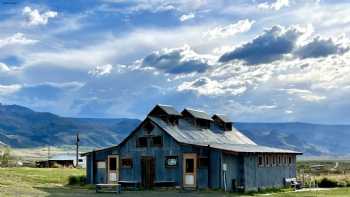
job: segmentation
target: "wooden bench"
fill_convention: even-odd
[[[121,185],[119,184],[96,184],[96,193],[103,192],[118,193],[118,194],[121,193]],[[106,189],[107,188],[110,190],[104,190],[102,189]]]
[[[118,181],[119,184],[124,188],[132,189],[135,190],[139,188],[140,186],[140,182],[138,181]]]
[[[174,187],[176,184],[176,182],[174,181],[155,181],[154,184],[156,187]]]

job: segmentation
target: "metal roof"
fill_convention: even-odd
[[[183,112],[186,111],[192,115],[194,117],[199,119],[212,120],[212,119],[206,112],[198,110],[187,108],[186,107],[183,111]]]
[[[287,153],[296,154],[300,154],[302,153],[290,150],[275,148],[264,146],[259,145],[241,144],[212,144],[209,146],[218,149],[236,152],[251,153]]]
[[[226,116],[227,115],[219,114],[215,114],[211,117],[214,118],[214,116],[218,117],[220,120],[226,123],[232,123],[231,119]]]
[[[185,120],[180,119],[178,125],[172,125],[168,124],[159,118],[155,117],[147,117],[155,123],[165,131],[177,141],[181,143],[196,145],[201,146],[209,146],[217,149],[231,151],[235,152],[256,153],[285,153],[302,154],[299,152],[257,145],[251,140],[243,134],[236,129],[232,127],[232,131],[214,131],[215,128],[207,129],[201,129],[197,128]]]
[[[75,161],[76,159],[76,155],[72,154],[57,154],[59,155],[54,155],[49,158],[49,160],[60,161],[66,160],[70,160]],[[80,159],[81,159],[80,155],[79,158]]]
[[[168,105],[157,104],[158,108],[159,107],[163,110],[169,115],[173,115],[180,116],[182,115],[172,106]]]

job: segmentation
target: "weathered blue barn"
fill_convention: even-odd
[[[176,186],[186,188],[207,188],[233,190],[256,190],[260,188],[280,187],[284,185],[285,179],[296,177],[296,157],[300,152],[280,149],[257,145],[251,140],[233,127],[232,122],[224,116],[216,114],[211,117],[206,112],[190,109],[185,109],[180,113],[170,106],[162,105],[156,105],[148,115],[133,132],[118,145],[103,149],[97,150],[83,154],[87,157],[87,179],[90,184],[105,183],[120,183],[124,185],[134,185],[146,188],[157,186]]]

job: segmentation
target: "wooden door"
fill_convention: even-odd
[[[141,160],[141,183],[142,187],[146,188],[147,189],[151,188],[154,186],[155,172],[155,165],[154,158],[152,157],[142,157]]]
[[[107,177],[108,183],[112,184],[114,183],[118,183],[119,179],[119,156],[117,155],[109,155],[108,158],[108,163],[107,161],[108,167],[108,173]]]
[[[185,153],[187,154],[183,154],[183,186],[186,187],[196,187],[196,180],[197,162],[197,157],[195,153]]]

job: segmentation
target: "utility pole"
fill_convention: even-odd
[[[47,154],[47,166],[49,169],[50,165],[50,145],[48,145]]]
[[[79,132],[77,132],[76,137],[76,166],[74,167],[78,168],[79,160],[79,143],[80,141],[79,136]]]

